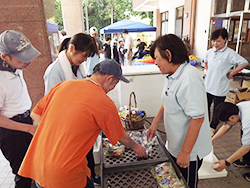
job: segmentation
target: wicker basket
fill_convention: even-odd
[[[131,117],[132,112],[131,109],[131,99],[133,94],[134,98],[135,108],[137,107],[136,97],[134,92],[133,91],[130,95],[129,102],[129,117],[130,118],[126,119],[122,117],[121,118],[122,122],[123,120],[123,125],[126,130],[135,130],[144,128],[145,118],[146,120],[146,115],[145,111],[141,111],[145,114],[144,117],[140,120],[132,120]]]

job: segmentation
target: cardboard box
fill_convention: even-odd
[[[250,88],[250,80],[243,80],[242,87],[245,87]]]
[[[250,88],[244,87],[239,87],[241,88],[237,88],[239,92],[231,91],[229,92],[227,98],[226,96],[225,102],[230,102],[234,104],[238,104],[236,103],[243,101],[250,100]]]

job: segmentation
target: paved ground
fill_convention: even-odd
[[[242,174],[248,171],[250,171],[250,169],[243,169],[237,168],[232,165],[228,168],[227,167],[228,172],[228,176],[224,178],[216,178],[201,180],[199,182],[199,188],[245,188],[250,187],[250,182],[246,181],[242,176]],[[240,125],[237,125],[226,135],[214,143],[214,147],[215,155],[216,155],[218,159],[223,159],[229,156],[240,147]],[[11,170],[9,166],[9,164],[3,156],[1,152],[0,153],[0,188],[14,188],[14,176],[11,172]],[[239,80],[237,79],[233,81],[231,81],[231,86],[234,87],[238,87],[239,85]],[[99,173],[99,167],[97,164],[96,168],[96,172]],[[159,129],[163,130],[163,126]],[[164,134],[161,135],[164,137]]]

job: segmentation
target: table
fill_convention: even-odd
[[[172,165],[179,179],[184,183],[185,187],[188,187],[182,175],[176,165],[173,161],[165,147],[159,135],[157,134],[157,143],[153,148],[151,157],[147,159],[139,159],[133,151],[132,149],[127,149],[124,153],[124,157],[108,157],[104,154],[106,151],[102,143],[101,156],[101,167],[102,187],[107,188],[115,187],[132,188],[136,187],[151,188],[155,188],[159,186],[157,181],[151,171],[151,168],[161,163],[166,162],[170,162]]]

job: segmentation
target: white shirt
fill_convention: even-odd
[[[131,46],[131,51],[133,47],[133,39],[132,38],[128,33],[125,38],[124,49],[128,49],[129,47],[130,44]]]
[[[226,96],[228,93],[230,84],[230,80],[227,78],[227,74],[228,74],[231,68],[237,65],[239,66],[243,65],[248,64],[247,60],[238,54],[233,50],[231,49],[226,46],[218,51],[217,52],[215,48],[212,48],[207,51],[204,61],[207,62],[208,68],[206,74],[205,80],[205,84],[206,92],[216,96]]]
[[[243,101],[245,102],[241,102],[236,105],[239,107],[239,114],[241,121],[242,128],[243,134],[241,139],[242,145],[243,146],[249,147],[250,145],[250,101]]]
[[[16,70],[15,74],[7,71],[0,71],[0,107],[1,115],[2,115],[8,118],[11,118],[19,114],[21,114],[30,109],[32,104],[27,88],[26,84],[23,78],[23,74],[22,70]]]
[[[167,77],[165,80],[164,86],[162,94],[162,102],[164,109],[164,124],[166,131],[168,142],[168,148],[170,153],[176,158],[181,150],[186,137],[189,126],[191,119],[196,119],[204,117],[204,120],[199,133],[198,137],[190,155],[190,161],[197,161],[197,156],[201,159],[211,152],[212,146],[209,124],[207,106],[207,102],[203,79],[199,71],[194,67],[187,63],[184,63],[179,66],[175,73]]]

